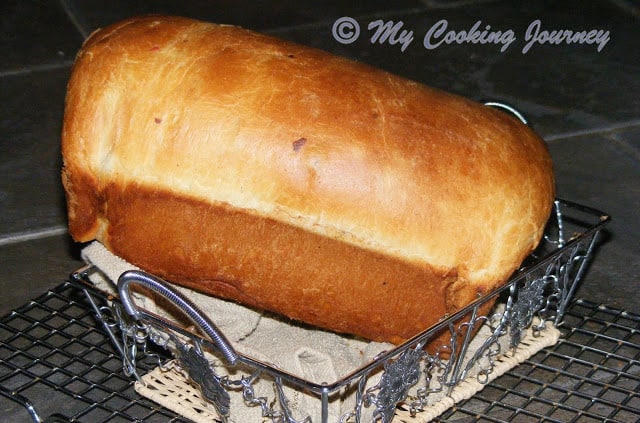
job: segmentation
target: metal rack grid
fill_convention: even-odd
[[[122,373],[122,358],[114,349],[110,340],[97,324],[93,312],[85,298],[78,290],[66,283],[61,285],[9,314],[0,320],[0,391],[0,402],[3,418],[11,422],[45,421],[112,422],[187,422],[172,413],[139,396],[134,390],[132,380]],[[157,364],[141,361],[139,365],[141,373],[149,370]]]
[[[489,385],[473,398],[451,409],[442,417],[442,421],[488,421],[523,422],[539,421],[544,422],[640,422],[640,316],[582,300],[574,302],[565,316],[561,330],[563,334],[561,341],[553,348],[543,350]]]
[[[85,297],[73,287],[65,283],[0,319],[0,404],[4,419],[13,422],[43,421],[110,422],[184,422],[187,421],[139,396],[133,389],[133,380],[122,374],[122,358],[114,349],[106,333],[101,330]],[[555,347],[544,350],[488,385],[474,397],[455,406],[439,418],[441,422],[481,421],[486,422],[640,422],[640,316],[579,299],[568,308],[561,330],[564,336]],[[137,364],[142,374],[158,363],[141,361]],[[159,350],[158,359],[167,358]],[[32,405],[30,413],[24,405]]]

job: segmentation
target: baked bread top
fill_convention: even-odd
[[[457,274],[461,284],[492,285],[507,278],[539,242],[554,199],[553,165],[545,144],[529,127],[502,111],[331,54],[234,27],[201,22],[184,18],[152,16],[123,21],[94,33],[79,52],[68,87],[62,142],[64,161],[63,179],[67,190],[70,232],[77,241],[109,238],[100,195],[109,186],[134,184],[172,196],[228,206],[249,214],[264,217],[421,266],[429,266],[442,274]]]

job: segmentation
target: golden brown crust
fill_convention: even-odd
[[[456,275],[437,274],[429,267],[421,267],[269,219],[251,215],[224,205],[216,206],[139,186],[122,187],[113,185],[104,190],[104,200],[109,206],[105,217],[111,223],[103,240],[110,250],[144,269],[197,290],[234,300],[260,309],[275,310],[290,318],[345,333],[353,333],[353,327],[360,328],[357,335],[376,340],[389,340],[389,333],[395,333],[393,340],[397,342],[412,336],[434,322],[433,317],[454,311],[445,307],[445,290]],[[400,328],[390,328],[396,319],[402,319],[404,323]],[[405,296],[422,296],[419,302]]]
[[[63,130],[64,179],[68,197],[71,234],[80,242],[98,238],[119,255],[170,280],[267,309],[326,328],[376,339],[399,341],[506,280],[539,241],[552,204],[554,189],[551,161],[544,142],[514,118],[471,101],[329,54],[232,27],[215,25],[182,18],[150,17],[127,20],[93,34],[78,55],[69,84]]]

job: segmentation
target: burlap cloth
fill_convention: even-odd
[[[336,381],[369,362],[381,352],[393,348],[391,344],[368,342],[302,326],[226,301],[221,300],[180,287],[173,287],[185,295],[213,321],[238,352],[267,363],[309,381],[319,383]],[[179,366],[169,363],[143,376],[144,383],[136,382],[136,389],[140,394],[194,422],[216,422],[217,414],[212,405],[202,399],[199,391],[184,374]],[[429,404],[414,417],[399,409],[394,421],[428,422],[458,402],[468,398],[484,387],[476,378],[478,372],[474,370],[450,392],[445,390],[429,394]],[[529,330],[516,350],[508,348],[506,339],[501,347],[502,353],[494,364],[488,380],[492,380],[530,357],[542,348],[556,344],[559,336],[558,330],[549,325],[534,337]],[[103,291],[114,292],[115,284],[121,273],[137,268],[109,252],[101,243],[93,242],[82,250],[84,260],[101,270],[91,275],[92,282]],[[315,422],[320,420],[320,401],[317,396],[285,387],[289,408],[295,420],[301,420],[308,415]],[[231,391],[231,423],[265,422],[259,406],[247,407],[240,391]],[[331,400],[329,404],[329,422],[337,422],[346,413],[354,409],[355,399],[355,393]],[[140,295],[133,295],[138,306],[156,314],[171,318],[176,317],[161,306],[162,302]],[[218,375],[238,379],[248,373],[240,369],[230,369],[214,357],[209,356],[212,366]],[[255,397],[276,398],[273,382],[267,379],[259,379],[254,383]],[[490,334],[489,329],[482,327],[468,351],[474,351]],[[364,407],[361,421],[371,421],[374,411],[373,407]],[[379,380],[381,371],[368,380],[368,386],[374,386]]]

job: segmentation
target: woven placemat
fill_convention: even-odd
[[[156,368],[142,377],[143,382],[137,381],[134,386],[135,390],[141,395],[168,409],[181,416],[196,422],[207,422],[209,423],[219,421],[217,412],[212,404],[203,399],[198,389],[193,386],[179,369],[174,365],[176,360],[172,360],[164,366]]]
[[[498,356],[487,378],[481,383],[477,377],[467,377],[455,386],[449,394],[423,408],[413,417],[409,410],[398,409],[394,422],[428,423],[456,404],[470,398],[483,389],[486,384],[496,379],[531,357],[542,349],[553,346],[558,342],[560,335],[559,330],[550,325],[534,336],[532,330],[528,330],[516,349],[509,350],[505,353]]]
[[[484,388],[486,384],[494,380],[531,357],[542,349],[556,344],[561,333],[552,325],[534,335],[529,328],[518,347],[497,357],[491,372],[483,383],[479,382],[477,377],[469,377],[461,381],[448,395],[442,396],[433,403],[428,405],[414,415],[407,409],[403,409],[402,404],[397,411],[393,422],[426,423],[431,421],[456,404],[470,398]],[[198,390],[179,369],[173,361],[166,365],[155,369],[142,377],[142,382],[135,382],[135,389],[139,394],[180,415],[197,423],[209,423],[217,420],[218,416],[214,407],[203,398]]]

